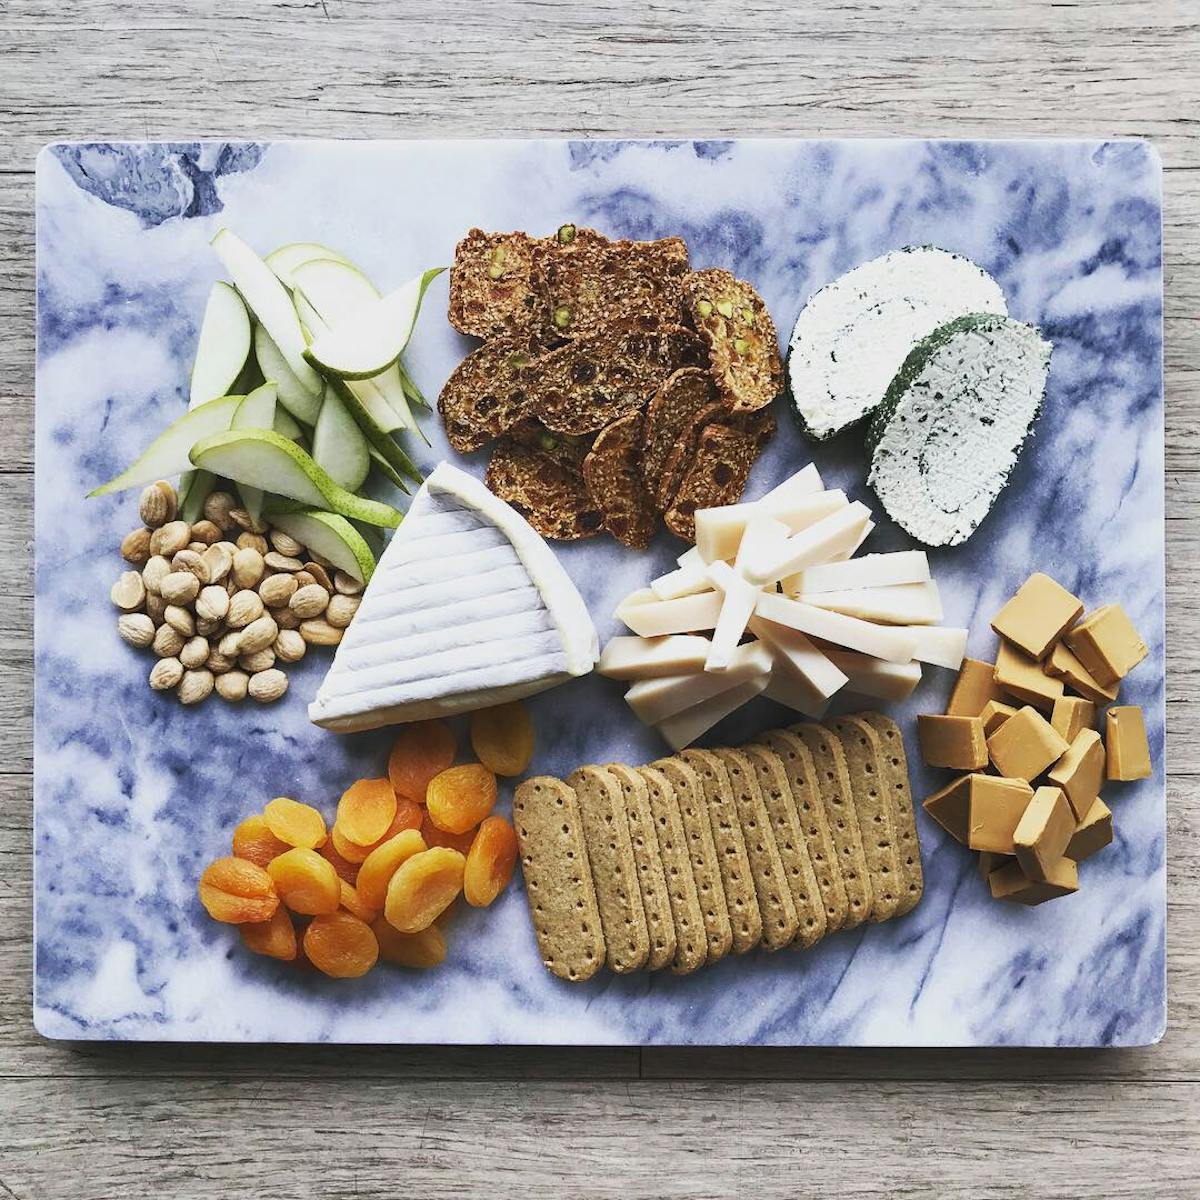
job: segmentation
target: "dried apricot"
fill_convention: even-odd
[[[340,907],[369,924],[375,919],[381,906],[369,906],[364,902],[358,889],[343,880],[339,880]]]
[[[343,794],[338,804],[335,826],[345,838],[361,846],[371,846],[385,835],[395,815],[397,804],[396,794],[389,779],[363,779],[352,784]]]
[[[279,899],[273,880],[266,870],[254,863],[238,857],[223,857],[211,863],[202,873],[198,887],[200,901],[212,918],[221,922],[237,924],[268,921],[278,909]]]
[[[465,764],[444,770],[431,780],[427,792],[426,806],[427,814],[436,826],[446,832],[459,834],[467,832],[490,813],[495,804],[497,796],[497,784],[495,775],[481,764]]]
[[[473,841],[476,831],[474,827],[462,834],[449,833],[438,828],[426,814],[421,827],[421,833],[428,847],[439,846],[457,850],[465,856],[468,852]]]
[[[527,709],[520,700],[473,712],[470,719],[470,739],[475,755],[484,766],[499,776],[510,777],[522,774],[529,766],[534,750],[534,731]]]
[[[515,833],[509,822],[502,816],[490,816],[482,823],[466,857],[463,891],[467,903],[475,907],[488,907],[512,879],[518,850]]]
[[[304,950],[309,961],[324,974],[337,978],[357,978],[367,973],[377,962],[379,954],[378,941],[370,926],[359,918],[346,911],[336,911],[315,917],[306,930],[303,939]]]
[[[440,721],[432,720],[408,725],[400,733],[389,756],[388,775],[398,797],[403,797],[424,804],[429,781],[453,763],[456,749],[454,736],[449,727]]]
[[[385,834],[372,845],[361,846],[347,838],[336,824],[331,831],[331,840],[341,856],[352,863],[361,864],[371,852],[399,833],[407,829],[420,829],[425,816],[424,809],[413,801],[401,797],[397,802],[395,815]]]
[[[271,861],[267,870],[284,905],[293,912],[304,915],[328,914],[337,911],[340,901],[340,880],[332,864],[313,849],[297,847]]]
[[[263,816],[254,814],[244,820],[235,828],[232,839],[233,856],[255,863],[264,869],[272,859],[289,849],[289,845],[272,834]]]
[[[339,877],[352,886],[356,884],[360,864],[348,860],[339,853],[334,843],[335,831],[331,831],[330,840],[317,852],[332,864]]]
[[[360,865],[371,851],[370,847],[360,846],[346,838],[339,828],[335,825],[330,832],[330,842],[340,857],[353,864]]]
[[[414,933],[429,927],[453,901],[462,889],[465,857],[457,851],[442,847],[436,847],[417,854],[405,861],[393,875],[388,885],[385,904],[385,915],[388,922],[401,933]]]
[[[356,887],[363,902],[377,911],[383,908],[386,900],[388,884],[395,872],[408,858],[427,849],[427,846],[418,830],[407,829],[373,849],[360,868]]]
[[[279,797],[269,802],[264,808],[263,815],[266,825],[273,835],[290,846],[314,849],[323,845],[328,837],[324,818],[316,808],[286,797]]]
[[[255,953],[284,961],[295,961],[298,943],[291,916],[283,909],[278,909],[269,921],[239,925],[239,932],[245,947]]]
[[[445,960],[447,949],[445,936],[436,924],[415,933],[402,933],[393,928],[385,919],[379,918],[371,926],[377,938],[380,957],[389,963],[414,968],[426,968],[438,965]]]

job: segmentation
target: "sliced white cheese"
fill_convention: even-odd
[[[782,673],[795,674],[802,678],[820,700],[829,698],[846,684],[847,678],[823,649],[819,648],[804,634],[795,629],[755,616],[749,623],[750,631],[769,645],[774,653],[776,669]]]
[[[835,489],[814,493],[786,494],[780,499],[769,504],[765,500],[698,510],[695,515],[696,531],[696,549],[704,561],[731,560],[736,557],[747,524],[755,517],[768,516],[780,521],[793,533],[804,529],[850,503],[842,490]]]
[[[821,719],[827,711],[829,704],[810,683],[801,676],[785,671],[775,671],[762,695],[784,706],[816,720]]]
[[[308,712],[312,722],[342,733],[476,709],[533,694],[591,670],[597,658],[597,635],[581,596],[545,542],[517,512],[467,473],[443,463],[427,478],[379,562],[360,607]]]
[[[793,598],[809,604],[866,620],[892,625],[935,625],[943,619],[943,611],[936,583],[931,581],[882,587],[873,587],[814,593],[801,593]]]
[[[754,679],[718,694],[660,723],[657,727],[661,735],[674,750],[681,750],[690,744],[725,717],[752,699],[766,688],[771,677],[764,673]]]
[[[806,594],[869,587],[883,587],[926,582],[931,578],[927,554],[923,551],[902,551],[893,553],[867,555],[842,562],[830,563],[809,568],[785,580],[785,590],[793,594]]]
[[[867,520],[854,544],[848,546],[831,556],[830,562],[846,561],[853,557],[876,527],[872,520]]]
[[[819,493],[825,489],[817,467],[811,462],[803,468],[786,479],[754,502],[760,505],[764,511],[774,513],[776,504],[788,504],[799,497]]]
[[[946,627],[911,627],[908,632],[914,636],[915,644],[912,657],[921,662],[956,670],[961,666],[966,650],[968,630],[964,628]]]
[[[859,695],[895,702],[903,701],[912,693],[922,678],[921,665],[915,661],[903,664],[891,663],[876,658],[826,645],[823,652],[847,677],[846,689]]]
[[[712,589],[712,585],[706,570],[706,565],[693,548],[680,558],[680,565],[673,571],[651,580],[650,589],[659,600],[674,599]]]
[[[718,672],[704,671],[638,681],[627,691],[625,699],[636,715],[646,724],[656,724],[741,684],[770,672],[772,665],[772,653],[760,642],[750,642],[735,648],[726,669]]]
[[[659,638],[642,638],[634,636],[620,636],[612,638],[604,647],[597,669],[599,673],[613,679],[634,680],[682,674],[702,670],[711,644],[708,639],[697,635],[673,635]]]
[[[645,587],[628,594],[621,602],[614,614],[620,620],[619,614],[623,609],[642,604],[651,603],[659,598],[652,588]]]
[[[655,599],[631,604],[628,599],[618,608],[615,616],[641,637],[652,637],[714,629],[721,610],[723,595],[717,591],[709,592],[663,601]]]
[[[728,667],[761,593],[758,587],[749,583],[729,564],[719,561],[708,565],[709,576],[722,593],[722,602],[705,668],[708,672],[719,672]]]
[[[756,609],[756,615],[814,637],[892,662],[905,663],[915,657],[916,640],[911,629],[876,625],[859,619],[798,602],[782,595],[765,593],[760,597]]]
[[[870,521],[870,513],[866,506],[855,501],[793,535],[772,551],[758,555],[745,564],[745,576],[752,582],[762,585],[770,584],[805,568],[827,562],[835,553],[849,549],[850,553],[863,537],[863,527]]]

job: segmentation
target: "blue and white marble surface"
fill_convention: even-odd
[[[1124,1046],[1155,1041],[1164,1030],[1163,431],[1159,159],[1144,142],[685,141],[681,142],[406,142],[55,146],[38,160],[38,334],[36,538],[36,1027],[56,1038],[384,1042]],[[808,294],[858,262],[905,244],[931,242],[974,258],[1001,281],[1015,316],[1041,325],[1055,345],[1047,405],[1011,485],[966,546],[932,554],[950,623],[971,626],[970,653],[991,656],[989,617],[1033,568],[1046,570],[1093,605],[1119,599],[1150,643],[1151,655],[1128,681],[1122,699],[1145,706],[1155,777],[1106,790],[1118,827],[1116,843],[1082,866],[1079,894],[1032,910],[991,902],[971,857],[918,812],[927,894],[909,918],[829,938],[812,952],[732,958],[685,979],[661,973],[564,985],[540,966],[519,880],[492,910],[456,914],[447,964],[425,975],[381,968],[355,983],[314,978],[242,952],[235,931],[206,919],[194,888],[204,862],[225,851],[234,823],[280,793],[331,808],[350,780],[383,771],[388,735],[336,736],[310,726],[304,714],[328,659],[310,653],[281,705],[186,709],[146,687],[150,658],[118,641],[108,589],[121,568],[117,543],[136,522],[136,493],[84,500],[182,410],[204,297],[220,270],[207,242],[226,223],[263,252],[285,241],[318,240],[346,252],[387,288],[449,258],[469,226],[548,232],[569,220],[639,239],[682,233],[698,266],[723,265],[759,286],[784,337]],[[619,686],[594,676],[533,700],[538,771],[564,774],[584,761],[647,761],[663,749],[626,711]],[[680,548],[665,532],[646,554],[597,540],[560,548],[606,639],[617,599],[664,569]],[[829,482],[872,504],[859,435],[811,449],[781,411],[779,435],[753,473],[752,496],[813,457]],[[469,346],[444,320],[445,278],[432,291],[409,358],[416,378],[431,397]],[[760,700],[715,731],[728,742],[789,718]],[[953,676],[932,668],[899,719],[943,705]],[[410,447],[425,468],[452,454],[430,419],[433,448]],[[910,544],[882,518],[868,550]],[[919,765],[909,743],[918,798],[944,781]]]

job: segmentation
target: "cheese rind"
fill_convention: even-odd
[[[914,658],[916,639],[909,629],[879,626],[851,617],[810,606],[777,594],[767,593],[759,598],[756,608],[757,615],[814,637],[894,663],[906,663]]]
[[[1029,577],[992,620],[991,625],[994,631],[1036,659],[1043,659],[1062,635],[1081,615],[1084,607],[1081,601],[1045,573],[1036,572]]]

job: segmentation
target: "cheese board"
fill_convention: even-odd
[[[1166,1025],[1161,181],[1156,152],[1142,141],[656,141],[61,143],[37,161],[38,330],[35,527],[35,1026],[48,1038],[184,1041],[820,1045],[1128,1046],[1157,1041]],[[415,744],[438,761],[417,783]]]

